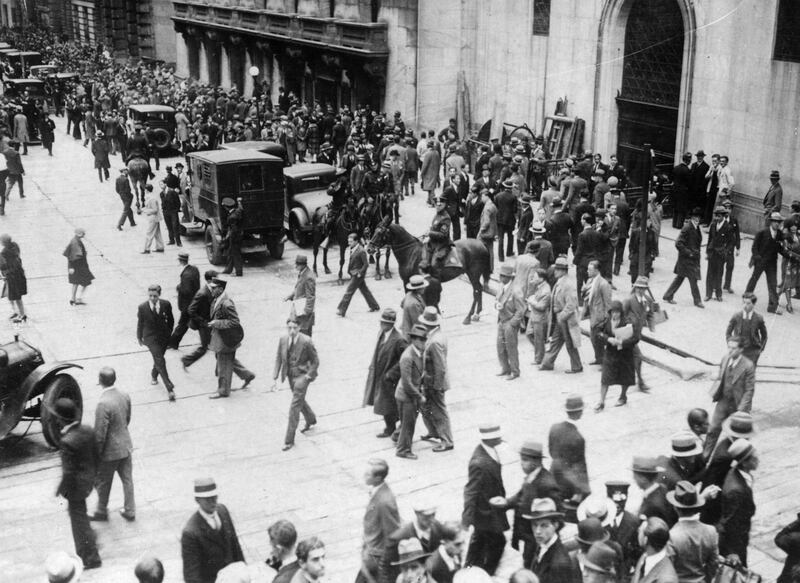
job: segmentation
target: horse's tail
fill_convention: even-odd
[[[489,286],[492,269],[491,268],[492,259],[489,253],[489,249],[486,249],[485,245],[481,245],[485,248],[485,259],[483,264],[482,275],[483,279],[484,287],[488,287]]]

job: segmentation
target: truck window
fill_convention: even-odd
[[[264,191],[262,172],[262,169],[260,165],[245,165],[238,168],[239,182],[239,192],[256,191]]]

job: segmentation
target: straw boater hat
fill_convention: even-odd
[[[752,456],[756,451],[752,443],[743,438],[739,438],[729,447],[728,452],[732,459],[733,459],[732,466],[737,465],[741,462]]]
[[[484,440],[502,439],[501,429],[499,424],[484,424],[479,427],[479,432],[481,440],[486,441]]]
[[[581,396],[576,394],[569,394],[565,402],[565,410],[568,412],[574,412],[583,410],[585,406],[583,400]]]
[[[217,491],[215,482],[213,478],[197,478],[194,483],[194,494],[196,498],[209,498],[217,496]]]
[[[633,285],[634,288],[649,288],[649,281],[648,277],[644,276],[638,276]]]
[[[631,469],[633,472],[645,474],[657,474],[664,470],[658,466],[656,458],[641,456],[634,456],[633,459]]]
[[[521,516],[525,519],[534,521],[544,519],[564,519],[564,513],[558,511],[555,502],[550,498],[535,498],[532,502],[530,512]]]
[[[499,277],[505,277],[514,278],[514,266],[510,264],[504,264],[500,266],[499,273]]]
[[[529,229],[529,231],[533,233],[534,234],[544,234],[546,231],[543,224],[539,221],[533,221]]]
[[[404,565],[411,562],[419,561],[429,556],[432,553],[427,553],[423,551],[420,540],[416,538],[408,538],[410,539],[401,540],[398,545],[398,560],[391,563],[394,566]]]
[[[673,435],[671,439],[672,457],[680,458],[683,457],[692,457],[702,453],[702,448],[695,434],[689,431],[683,431]]]
[[[607,526],[611,524],[616,515],[617,509],[615,502],[608,497],[597,494],[591,495],[582,501],[579,505],[576,511],[576,515],[579,521],[592,517],[597,518],[603,526]]]
[[[666,497],[669,503],[678,508],[690,509],[702,507],[705,503],[705,498],[698,493],[694,485],[687,481],[679,481],[676,485],[674,490],[667,493]]]
[[[416,274],[410,277],[408,283],[405,287],[409,290],[415,290],[422,289],[428,286],[429,283],[422,275]]]
[[[567,258],[563,256],[559,256],[555,261],[554,268],[566,271],[570,270],[569,269],[569,264]]]
[[[750,438],[754,431],[752,417],[749,413],[743,412],[735,412],[722,422],[722,430],[728,435],[737,438]]]
[[[78,581],[80,576],[83,571],[83,563],[81,559],[70,555],[63,551],[59,551],[48,556],[45,561],[45,570],[49,583],[72,583]]]

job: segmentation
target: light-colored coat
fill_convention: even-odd
[[[102,461],[112,461],[127,458],[132,452],[132,442],[128,428],[131,416],[131,401],[129,395],[113,387],[102,390],[95,412],[94,430],[98,453]]]
[[[643,554],[637,563],[632,581],[632,583],[679,583],[675,569],[669,557],[665,557],[654,566],[644,577],[640,577],[641,569],[647,555]]]
[[[447,341],[439,327],[429,332],[429,333],[423,353],[423,359],[425,370],[425,383],[426,389],[444,391],[448,391],[450,388],[447,370]]]
[[[241,329],[239,317],[233,301],[227,297],[213,300],[211,312],[211,321],[208,323],[211,328],[211,337],[209,345],[209,349],[215,353],[226,352],[235,352],[240,345],[240,342],[232,342],[229,336],[237,337],[234,330],[237,328]]]
[[[433,191],[440,185],[439,174],[441,166],[441,158],[439,154],[434,148],[424,153],[422,157],[421,172],[421,188],[425,191]]]
[[[581,335],[578,317],[578,306],[577,293],[572,278],[566,274],[557,280],[553,287],[551,303],[551,313],[554,317],[557,324],[565,325],[573,343],[576,348],[580,346]]]
[[[587,293],[586,297],[588,301],[585,304],[584,308],[589,317],[591,327],[600,325],[607,319],[612,300],[612,293],[611,284],[604,278],[598,274],[592,281],[586,283]]]
[[[512,281],[506,288],[501,291],[496,300],[496,306],[498,314],[498,324],[517,327],[521,324],[526,310],[526,305],[520,292],[515,287]]]
[[[680,583],[704,583],[712,580],[716,572],[718,553],[718,535],[716,530],[713,526],[705,524],[696,519],[681,519],[670,529],[670,541],[668,545],[668,555],[672,556],[672,562],[679,579]]]
[[[317,377],[319,361],[316,349],[313,344],[311,338],[298,332],[293,350],[289,354],[289,335],[281,337],[277,351],[273,378],[280,376],[281,383],[285,380],[287,376],[299,376],[307,374],[312,382]]]

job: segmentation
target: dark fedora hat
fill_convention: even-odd
[[[617,552],[610,546],[603,541],[594,542],[585,555],[584,560],[584,568],[604,573],[611,575],[615,574],[615,566],[617,562]]]
[[[591,544],[596,542],[608,540],[609,535],[604,528],[600,520],[596,517],[588,517],[578,523],[578,532],[576,538],[579,542],[586,544]]]
[[[679,481],[676,485],[674,490],[670,491],[666,495],[668,502],[677,508],[682,508],[689,509],[702,507],[705,503],[705,498],[697,492],[695,486],[688,481]]]
[[[425,552],[422,548],[420,540],[416,538],[408,538],[410,539],[401,540],[398,545],[398,560],[391,563],[392,565],[397,566],[403,565],[412,562],[419,561],[429,556],[431,554]]]

